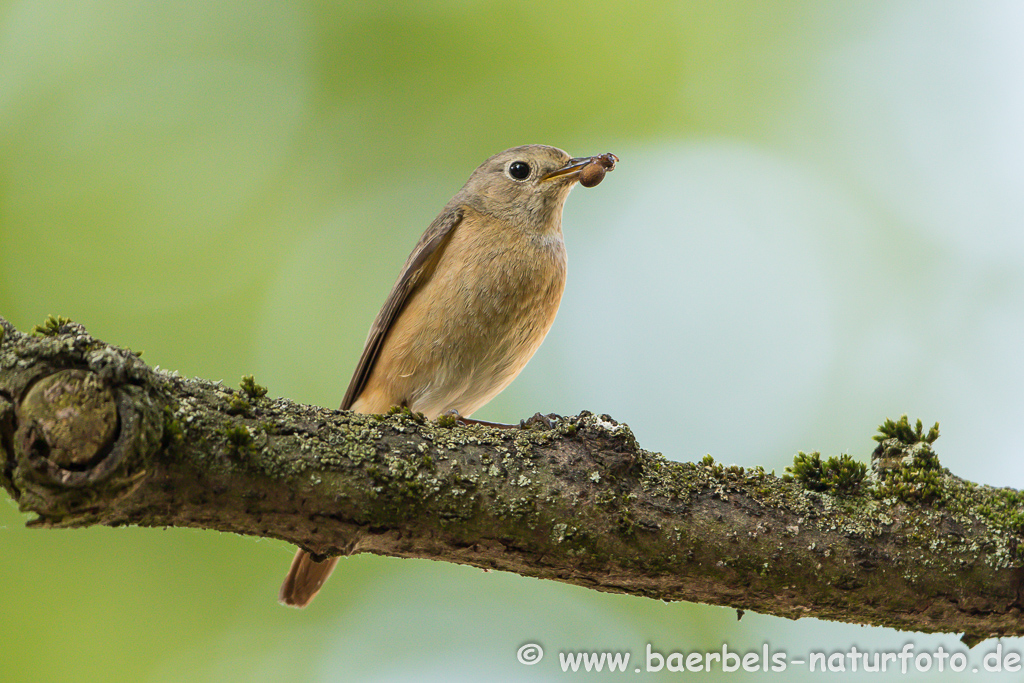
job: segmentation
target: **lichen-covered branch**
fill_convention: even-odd
[[[0,317],[0,482],[39,528],[101,525],[188,526],[282,539],[321,555],[362,552],[442,560],[659,599],[705,602],[793,618],[805,616],[928,632],[964,632],[969,643],[988,636],[1022,635],[1021,596],[1024,563],[1018,546],[1024,525],[1020,493],[966,483],[940,468],[931,446],[938,432],[926,434],[903,421],[885,426],[869,472],[854,461],[800,454],[788,482],[762,470],[723,466],[714,462],[678,463],[640,449],[628,426],[587,413],[557,421],[554,428],[498,429],[423,420],[414,415],[366,416],[271,399],[250,379],[239,389],[151,369],[132,352],[92,339],[80,325],[54,320],[35,336],[21,334]]]

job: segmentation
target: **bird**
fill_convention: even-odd
[[[576,182],[592,188],[619,160],[611,153],[575,158],[560,149],[543,144],[512,147],[485,160],[422,234],[373,323],[340,408],[366,414],[382,414],[399,405],[432,419],[448,413],[468,423],[472,414],[505,388],[520,372],[540,346],[556,316],[566,281],[567,259],[561,227],[563,205]],[[334,569],[338,556],[316,561],[310,553],[299,548],[278,596],[282,604],[303,608],[311,602]]]

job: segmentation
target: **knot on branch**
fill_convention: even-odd
[[[16,411],[17,426],[16,443],[25,459],[39,469],[66,483],[83,473],[89,478],[95,477],[95,467],[103,461],[109,452],[119,425],[117,407],[113,392],[93,373],[82,370],[62,370],[37,381],[25,395]]]
[[[616,421],[606,414],[596,416],[589,411],[584,410],[575,418],[570,420],[562,430],[568,435],[587,443],[589,452],[594,461],[610,474],[617,477],[622,477],[631,473],[637,463],[637,455],[640,451],[639,445],[630,427]]]
[[[60,368],[44,364],[35,372],[19,372],[8,365],[0,382],[0,484],[11,490],[23,510],[35,510],[40,516],[36,524],[53,525],[66,521],[92,517],[101,499],[119,498],[132,490],[145,474],[144,463],[159,441],[162,422],[143,428],[154,420],[143,420],[136,399],[140,388],[118,382],[118,372],[109,372],[110,359],[105,357],[105,363],[95,370],[86,358],[79,359],[84,367]],[[85,349],[91,340],[83,334],[75,338]],[[27,342],[30,338],[19,335],[7,342]]]

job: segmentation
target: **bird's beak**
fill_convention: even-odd
[[[568,175],[577,176],[582,169],[592,161],[595,157],[584,157],[582,158],[572,158],[562,167],[541,177],[540,180],[548,180]]]
[[[566,176],[575,178],[579,175],[583,168],[593,163],[601,164],[606,170],[613,170],[618,159],[614,154],[608,153],[589,157],[573,158],[567,161],[564,166],[541,177],[540,180],[544,181]]]

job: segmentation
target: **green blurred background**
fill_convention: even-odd
[[[580,155],[613,151],[622,162],[598,189],[575,189],[564,214],[571,275],[555,329],[521,378],[476,416],[505,421],[542,412],[604,411],[631,425],[644,446],[683,461],[711,454],[723,462],[781,470],[799,449],[868,459],[875,425],[903,413],[943,424],[938,454],[955,473],[979,482],[1018,487],[1024,485],[1019,427],[1024,416],[1024,190],[1024,7],[1020,3],[618,2],[559,3],[105,2],[0,2],[0,313],[24,331],[50,314],[68,315],[108,342],[143,350],[148,363],[232,384],[251,372],[277,396],[334,407],[341,398],[370,323],[420,232],[483,159],[511,145],[546,142]],[[279,542],[179,529],[29,531],[9,498],[0,505],[0,679],[7,681],[214,681],[543,680],[559,678],[559,650],[721,650],[786,650],[793,659],[810,650],[961,648],[956,639],[808,621],[793,622],[712,607],[649,601],[439,563],[360,556],[346,559],[312,609],[281,609],[274,599],[294,549]],[[535,667],[520,666],[515,651],[526,642],[542,643],[548,656]]]

